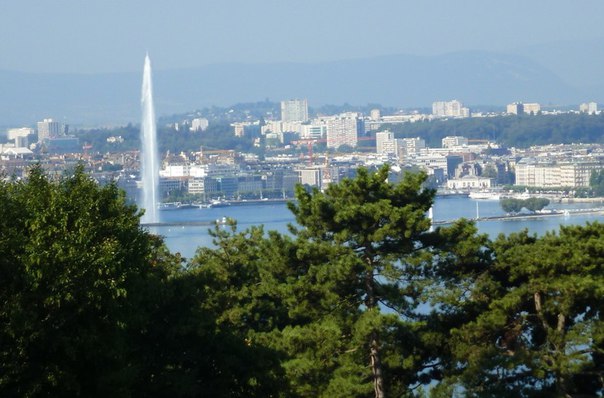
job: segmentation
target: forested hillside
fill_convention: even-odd
[[[537,145],[568,143],[604,143],[604,114],[597,115],[577,114],[562,114],[558,115],[539,115],[505,116],[478,118],[454,119],[430,121],[391,126],[390,129],[395,132],[397,137],[423,137],[429,146],[440,146],[442,137],[458,135],[473,139],[487,139],[508,147],[518,147],[522,148]]]

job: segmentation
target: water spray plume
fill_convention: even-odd
[[[151,62],[147,52],[145,59],[143,75],[141,104],[142,110],[141,137],[142,146],[141,153],[142,196],[139,205],[146,210],[141,222],[145,223],[159,223],[158,200],[159,172],[159,161],[157,145],[157,136],[153,101],[151,71]]]

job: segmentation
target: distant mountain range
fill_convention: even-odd
[[[576,76],[572,64],[587,60],[592,47],[567,47],[575,59],[569,59],[559,47],[521,48],[512,55],[479,51],[461,52],[435,56],[395,55],[320,63],[218,64],[187,69],[154,71],[154,94],[158,115],[180,113],[209,106],[259,101],[268,98],[274,101],[289,98],[308,98],[310,106],[350,103],[355,104],[377,103],[389,106],[414,107],[429,107],[433,101],[458,99],[466,105],[504,105],[514,101],[539,102],[545,105],[563,105],[602,100],[603,77],[604,63],[604,51],[591,59],[596,61],[583,68],[582,76]],[[50,117],[79,125],[118,124],[139,121],[141,73],[89,74],[35,74],[0,70],[0,126],[27,125],[45,117]]]

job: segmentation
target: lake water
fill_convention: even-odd
[[[161,212],[162,222],[211,222],[224,217],[229,217],[237,220],[239,230],[244,230],[250,226],[263,224],[266,230],[275,230],[283,233],[287,233],[287,224],[295,222],[294,217],[284,204],[261,203],[204,209],[187,209]],[[529,232],[541,235],[548,231],[557,230],[560,225],[581,225],[587,222],[599,221],[604,222],[604,215],[572,215],[546,217],[535,219],[522,219],[491,221],[481,221],[476,224],[480,232],[486,233],[494,239],[499,233],[507,234],[520,231],[526,228]],[[439,198],[435,202],[433,210],[434,220],[454,220],[462,217],[469,218],[475,218],[478,211],[479,217],[498,216],[505,215],[498,201],[475,200],[464,197]],[[208,232],[209,226],[162,226],[149,228],[152,232],[163,236],[171,252],[180,252],[185,258],[190,258],[194,255],[197,248],[201,246],[207,247],[212,245],[212,239]],[[591,208],[601,206],[601,204],[552,204],[547,208],[560,209]]]

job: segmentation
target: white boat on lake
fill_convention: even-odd
[[[473,191],[469,193],[469,198],[477,200],[498,200],[501,198],[501,194],[497,192],[487,191]]]

